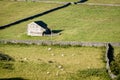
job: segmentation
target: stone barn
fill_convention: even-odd
[[[51,34],[51,30],[47,27],[47,23],[46,25],[43,21],[33,21],[35,22],[30,22],[32,23],[28,24],[27,33],[27,35],[32,36],[44,36],[46,34]]]

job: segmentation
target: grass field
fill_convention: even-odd
[[[88,3],[100,3],[113,4],[120,4],[120,0],[89,0],[85,2]],[[46,0],[49,1],[53,1],[66,2],[76,2],[81,0]],[[44,0],[39,0],[42,1],[46,1]]]
[[[1,26],[5,24],[9,24],[7,23],[13,22],[17,20],[22,19],[26,17],[28,17],[32,15],[40,13],[53,8],[61,5],[59,4],[49,4],[48,2],[48,4],[33,2],[16,2],[4,1],[0,1],[0,22],[1,20],[0,25]]]
[[[71,6],[48,14],[34,19],[33,20],[27,21],[3,30],[0,30],[0,39],[32,39],[41,40],[39,39],[46,40],[50,40],[51,38],[49,37],[31,37],[26,35],[27,28],[27,24],[33,21],[37,21],[41,20],[45,22],[48,26],[50,28],[53,30],[62,30],[61,35],[52,37],[52,41],[53,40],[72,41],[83,41],[102,42],[120,42],[120,22],[119,24],[120,18],[120,14],[119,16],[120,11],[120,7],[101,6],[96,6],[78,5],[71,5]],[[23,12],[27,14],[24,15],[30,15],[30,14],[26,12],[26,6],[27,8],[30,6],[34,5],[36,5],[35,9],[35,11],[33,10],[32,9],[31,14],[36,14],[34,13],[39,12],[39,8],[37,8],[41,5],[37,5],[39,3],[34,3],[30,2],[26,3],[11,2],[9,3],[8,1],[8,4],[15,4],[12,6],[6,5],[6,7],[1,8],[2,13],[1,11],[0,18],[1,22],[0,23],[1,25],[7,23],[14,21],[16,17],[13,16],[18,16],[19,18],[23,18],[23,13],[19,14],[20,15],[16,14],[17,10],[19,9],[13,8],[19,4],[19,7],[24,8]],[[50,9],[52,7],[59,6],[56,4],[42,4],[41,10],[44,11],[45,11],[47,6],[47,10],[49,5]],[[9,19],[5,20],[7,19],[10,14],[14,14],[10,17],[14,17]],[[11,13],[9,13],[11,8],[15,10]],[[2,6],[6,3],[4,2],[0,4]],[[9,10],[8,7],[11,7]],[[25,5],[28,4],[30,5]],[[39,4],[41,4],[40,2]],[[8,16],[6,16],[7,14]]]
[[[9,69],[4,69],[0,67],[0,77],[3,78],[21,77],[21,78],[33,80],[109,80],[108,76],[105,69],[105,64],[103,61],[103,56],[105,52],[105,48],[84,47],[67,47],[51,46],[47,46],[25,45],[5,45],[1,44],[0,47],[0,51],[1,51],[11,56],[15,59],[15,62],[10,62],[8,63],[13,65],[9,67],[11,68]],[[7,62],[0,62],[0,64],[7,64]],[[47,50],[50,48],[51,48],[51,50]],[[58,67],[61,66],[63,67]]]
[[[115,58],[117,54],[120,54],[120,47],[114,47],[114,52]]]
[[[89,2],[94,3],[100,3],[113,4],[120,4],[120,0],[89,0],[87,2],[91,3]]]
[[[75,2],[79,0],[38,0],[41,1],[52,1],[63,2]]]
[[[0,80],[4,78],[4,80],[9,78],[13,79],[17,79],[40,80],[110,80],[105,68],[104,57],[106,49],[102,47],[95,48],[97,47],[79,47],[57,46],[46,46],[28,45],[24,45],[20,44],[16,45],[10,44],[0,44],[0,52],[2,52],[9,55],[15,59],[15,61],[5,62],[7,61],[0,61]],[[106,6],[99,6],[77,5],[70,5],[70,6],[53,12],[37,18],[18,24],[2,30],[0,30],[0,39],[15,39],[24,40],[28,39],[33,40],[50,40],[67,41],[71,41],[104,42],[120,42],[120,22],[119,24],[120,18],[120,7]],[[8,0],[4,1],[5,0],[0,0],[0,26],[32,15],[37,14],[58,6],[61,6],[61,4],[38,3],[36,2],[9,2]],[[28,24],[34,21],[40,21],[40,20],[46,23],[51,30],[56,30],[61,31],[61,35],[57,36],[49,37],[50,36],[38,37],[33,37],[27,36],[27,24]],[[105,0],[106,1],[100,0],[89,0],[86,2],[101,3],[108,3],[119,4],[119,0],[109,0],[111,1]],[[62,2],[79,1],[77,0],[48,0],[51,1],[58,1]],[[115,47],[115,55],[119,53],[120,52],[119,47]]]

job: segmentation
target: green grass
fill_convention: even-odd
[[[114,47],[114,54],[115,58],[119,53],[120,55],[120,47]]]
[[[89,0],[85,2],[90,3],[100,3],[113,4],[120,4],[120,0]],[[62,2],[76,2],[81,0],[45,0],[48,1],[56,1],[59,2],[57,1]],[[38,0],[41,1],[46,1],[44,0]]]
[[[105,52],[105,48],[85,47],[73,47],[51,46],[47,46],[25,45],[6,45],[0,44],[0,51],[13,57],[16,60],[13,62],[6,62],[0,61],[0,79],[5,78],[12,78],[19,77],[24,79],[37,80],[91,80],[110,80],[109,77],[106,72],[105,68],[105,64],[103,61],[103,57]],[[61,35],[52,37],[52,38],[52,40],[75,41],[86,41],[109,42],[119,42],[120,37],[119,33],[120,33],[119,29],[120,23],[119,24],[120,18],[119,14],[120,12],[120,8],[118,7],[97,6],[77,5],[72,5],[72,6],[56,11],[35,19],[18,24],[0,31],[0,39],[30,39],[41,40],[39,39],[50,40],[51,38],[51,37],[31,37],[26,35],[27,24],[33,21],[43,20],[51,29],[56,30],[63,30]],[[37,13],[42,12],[60,5],[58,4],[47,4],[43,3],[25,2],[11,2],[5,1],[7,2],[0,1],[0,25],[3,25],[7,23],[13,22],[16,20],[32,15]],[[119,51],[119,48],[115,48],[116,55]],[[63,66],[62,70],[57,67],[61,65]],[[49,52],[48,48],[52,48]],[[109,1],[109,2],[113,3],[113,1]],[[105,3],[108,1],[103,1]],[[64,56],[61,55],[64,54]],[[22,14],[25,13],[27,14]],[[46,73],[49,72],[48,74]]]
[[[117,79],[115,80],[119,80],[120,78],[120,47],[114,47],[114,61],[111,62],[111,70],[116,76],[117,74]]]
[[[0,19],[1,23],[0,21],[0,26],[7,24],[11,22],[15,22],[14,21],[28,17],[32,15],[40,13],[53,8],[61,5],[59,4],[48,4],[33,2],[14,2],[4,1],[0,1]]]
[[[79,0],[36,0],[39,1],[49,1],[62,2],[75,2]],[[1,1],[11,1],[9,0],[0,0]],[[31,0],[26,0],[29,1],[33,1]]]
[[[103,57],[105,50],[105,48],[84,47],[73,47],[47,46],[26,45],[5,45],[1,44],[0,47],[0,51],[4,52],[4,53],[9,55],[15,59],[15,62],[0,62],[1,65],[2,63],[3,67],[2,69],[0,66],[0,74],[1,78],[8,78],[17,77],[21,77],[25,79],[36,80],[38,79],[43,80],[109,80],[108,76],[105,70],[105,64],[103,61]],[[10,67],[11,68],[6,69],[4,68],[7,64],[11,64]],[[58,66],[61,65],[63,66],[63,70],[59,69]],[[52,61],[54,63],[49,63],[48,61]],[[51,49],[49,52],[48,48],[52,48]],[[59,75],[57,76],[56,74],[58,73]],[[50,72],[48,75],[47,72]],[[52,55],[53,53],[54,55],[54,56]],[[64,56],[61,55],[64,54]],[[27,60],[24,59],[27,58]],[[21,62],[22,61],[24,62]]]
[[[71,5],[71,6],[48,14],[34,19],[29,21],[24,22],[13,26],[9,28],[2,30],[0,30],[0,39],[25,39],[46,40],[50,40],[51,38],[49,37],[33,37],[27,36],[26,32],[27,30],[27,24],[28,24],[33,21],[37,21],[41,20],[45,22],[48,26],[50,28],[53,30],[63,30],[61,35],[52,37],[52,41],[53,40],[64,41],[83,41],[102,42],[120,42],[120,22],[119,24],[120,18],[120,14],[119,16],[120,11],[120,7],[101,6],[96,6],[78,5]],[[6,18],[9,16],[5,16],[11,14],[11,13],[6,13],[7,12],[6,9],[9,11],[6,6],[2,11],[1,13],[5,13],[0,15],[0,20],[1,20],[0,24],[7,23],[7,22]],[[11,16],[14,17],[18,15],[15,12],[16,12],[16,8],[14,12],[13,11],[12,14],[15,14]],[[35,11],[31,11],[32,14],[34,14],[37,12]],[[21,3],[15,3],[14,6],[18,6],[16,5]],[[15,20],[11,18],[10,21],[14,21]],[[48,7],[48,4],[44,4],[44,5]],[[39,11],[38,8],[36,7],[36,10]],[[47,10],[43,8],[45,7],[41,7],[42,10],[42,8],[45,10]],[[9,2],[13,4],[15,2]],[[20,16],[24,13],[22,13],[18,16]],[[27,12],[26,15],[29,15]],[[26,5],[27,7],[28,9],[28,5]],[[33,2],[32,6],[34,4]],[[34,3],[37,4],[38,4],[39,3]],[[26,9],[25,6],[24,9]],[[23,3],[26,4],[28,3]],[[39,4],[41,4],[40,2]],[[37,6],[39,5],[35,5]],[[26,13],[26,10],[25,11]],[[5,19],[2,19],[3,18]]]
[[[75,2],[79,0],[45,0],[48,1],[52,1],[63,2]],[[41,1],[46,1],[44,0],[38,0]]]
[[[113,4],[120,4],[120,0],[89,0],[86,2],[91,3],[100,3]]]

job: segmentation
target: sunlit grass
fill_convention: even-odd
[[[48,1],[52,1],[63,2],[75,2],[79,0],[45,0]],[[39,0],[42,1],[46,1],[44,0]]]
[[[62,41],[60,40],[67,41],[84,41],[101,42],[120,42],[120,29],[119,31],[120,22],[119,24],[120,19],[119,12],[120,14],[120,9],[119,7],[101,6],[96,6],[78,5],[72,5],[68,7],[48,14],[34,19],[32,20],[27,21],[13,26],[9,28],[2,30],[0,30],[0,39],[27,39],[46,40],[50,40],[51,38],[49,37],[33,37],[27,36],[26,32],[27,28],[27,24],[28,24],[33,21],[37,21],[41,20],[47,24],[50,29],[55,30],[62,30],[61,35],[52,37],[52,41],[53,40],[55,40]],[[0,15],[2,17],[7,17],[4,15]],[[2,20],[0,21],[4,21],[5,20]],[[10,20],[13,21],[15,20]],[[41,8],[43,8],[42,6]],[[14,12],[13,14],[15,14]]]
[[[55,7],[60,6],[60,4],[48,4],[50,3],[46,4],[48,3],[44,4],[46,3],[31,2],[21,2],[7,1],[0,1],[0,26],[7,24],[11,22],[13,22],[17,20],[25,18],[39,13],[46,11]]]
[[[87,0],[86,3],[97,3],[110,4],[120,4],[120,0]],[[50,1],[63,2],[76,2],[81,0],[38,0],[41,1]]]
[[[114,47],[114,55],[116,58],[117,54],[120,54],[120,47]]]
[[[120,4],[120,0],[89,0],[87,2],[91,3],[89,2],[94,3],[100,3],[113,4]]]
[[[71,80],[72,78],[76,78],[76,80],[83,79],[84,79],[85,75],[84,73],[84,75],[77,73],[79,72],[91,69],[97,69],[97,72],[99,71],[98,69],[102,69],[104,72],[105,64],[102,59],[104,54],[105,53],[103,53],[105,49],[103,48],[85,47],[68,47],[50,46],[39,46],[33,45],[29,46],[25,45],[1,45],[0,47],[0,51],[1,51],[13,57],[16,61],[11,63],[15,64],[13,66],[14,69],[13,70],[1,69],[0,71],[2,71],[0,74],[1,77],[2,75],[2,78],[9,77],[21,77],[26,79],[37,80],[35,79],[50,80],[67,80],[67,79]],[[88,79],[90,78],[96,80],[109,80],[109,79],[106,74],[106,76],[102,76],[100,75],[96,76],[95,74],[91,75],[92,73],[87,73],[90,74],[89,76],[86,75]],[[107,73],[105,72],[101,73],[102,75]],[[51,50],[48,50],[48,48],[51,48]],[[59,68],[59,66],[62,66],[62,68]],[[51,63],[48,61],[52,61]],[[83,77],[79,77],[80,76],[84,76]],[[78,77],[74,77],[77,76],[79,76]]]

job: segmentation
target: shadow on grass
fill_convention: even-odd
[[[79,3],[83,3],[89,0],[80,0]]]
[[[13,63],[3,62],[4,63],[0,62],[0,68],[10,70],[14,70],[14,64]]]
[[[29,79],[25,79],[20,77],[15,77],[17,78],[0,78],[0,80],[27,80]]]
[[[83,3],[89,0],[81,0],[73,3],[77,4],[79,3]]]
[[[9,56],[10,55],[4,54],[4,53],[0,51],[0,61],[14,61],[13,57]]]
[[[53,33],[59,33],[63,31],[64,30],[52,30]]]
[[[14,64],[9,61],[15,61],[12,57],[8,55],[3,53],[4,52],[0,52],[0,68],[4,69],[13,70],[14,69],[13,66]]]

